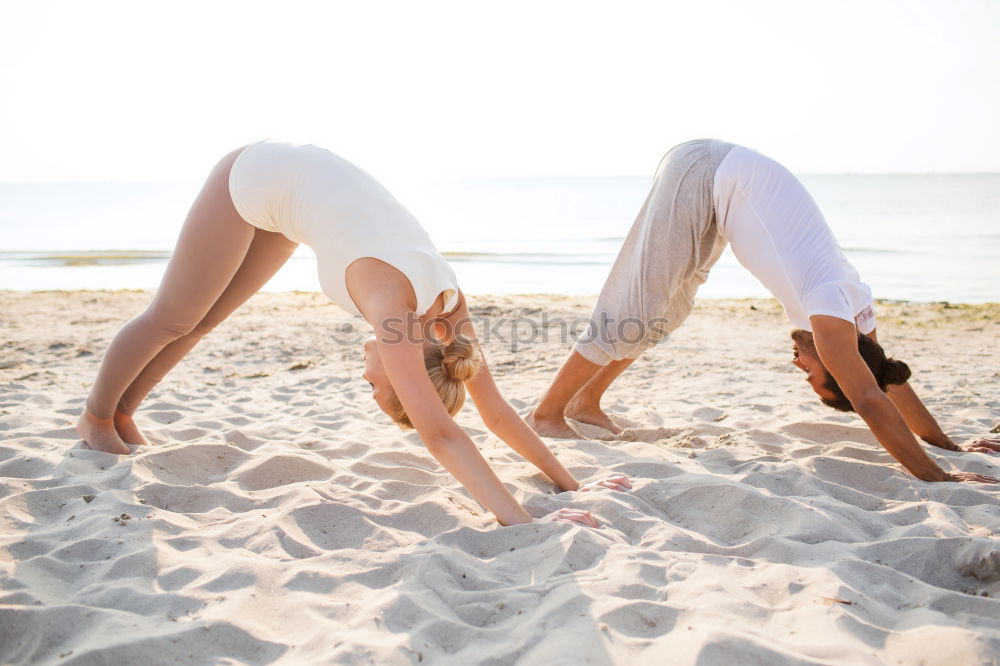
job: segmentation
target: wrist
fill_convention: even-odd
[[[939,467],[936,468],[936,469],[916,476],[923,481],[928,482],[943,482],[951,480],[951,475],[949,474]]]
[[[925,442],[931,445],[945,450],[956,451],[960,451],[963,449],[953,441],[946,435],[942,433],[937,433],[935,434],[922,436],[921,439]]]
[[[502,520],[497,516],[497,521],[500,525],[504,527],[533,522],[533,518],[524,511],[524,515],[520,516],[514,517],[508,520]]]
[[[561,491],[559,492],[570,492],[579,490],[583,486],[567,469],[563,468],[549,477]]]

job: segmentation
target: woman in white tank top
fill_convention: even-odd
[[[109,346],[77,429],[89,447],[115,454],[129,453],[128,444],[147,444],[131,417],[148,392],[209,332],[265,284],[303,242],[316,252],[321,288],[334,302],[351,313],[362,315],[374,328],[374,337],[365,343],[365,379],[372,385],[375,402],[401,427],[414,427],[429,450],[504,526],[533,520],[504,487],[467,435],[452,419],[464,402],[466,386],[489,429],[551,478],[561,490],[589,490],[600,486],[621,490],[631,486],[627,477],[615,476],[583,486],[564,467],[502,397],[478,348],[469,312],[454,275],[416,219],[366,172],[330,152],[315,146],[263,141],[234,151],[219,161],[191,208],[158,291],[147,309],[123,327]],[[586,511],[562,510],[550,518],[597,526]]]

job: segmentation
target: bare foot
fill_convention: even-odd
[[[619,426],[597,405],[587,405],[573,401],[570,401],[565,410],[565,416],[579,422],[597,426],[607,430],[614,434],[620,434],[624,429]]]
[[[538,416],[536,411],[532,411],[525,420],[528,425],[539,435],[544,436],[558,438],[585,439],[567,423],[563,417],[553,418],[543,418]]]
[[[90,448],[114,454],[127,454],[131,451],[115,430],[114,419],[99,419],[86,409],[81,416],[76,428],[79,435]]]
[[[136,445],[150,445],[149,441],[145,438],[134,422],[133,417],[116,410],[114,417],[114,427],[118,434],[125,443]]]

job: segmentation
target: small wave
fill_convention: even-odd
[[[511,258],[515,259],[520,258],[576,258],[580,257],[587,258],[608,256],[608,251],[584,252],[515,252],[453,251],[443,251],[441,256],[460,260],[464,258],[474,259],[479,258]]]
[[[442,254],[449,262],[458,263],[473,262],[515,264],[571,264],[576,265],[599,264],[609,264],[613,259],[615,255],[607,253],[526,253],[444,252]]]
[[[172,252],[160,250],[94,250],[92,251],[0,251],[0,262],[13,262],[25,264],[44,265],[80,266],[105,265],[117,265],[159,262],[168,260]]]

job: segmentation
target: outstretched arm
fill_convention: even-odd
[[[444,408],[426,372],[420,344],[389,342],[379,338],[379,350],[386,373],[404,408],[426,448],[479,502],[493,513],[502,525],[531,522],[532,518],[509,492],[486,462],[470,438],[454,421]]]
[[[816,315],[810,317],[817,351],[824,365],[833,376],[858,414],[866,423],[881,445],[914,476],[925,481],[966,481],[997,482],[990,477],[964,473],[948,474],[931,459],[915,439],[903,417],[890,398],[879,389],[877,382],[858,352],[856,330],[853,323],[835,317]]]
[[[631,483],[626,476],[616,475],[595,483],[582,485],[573,476],[559,461],[549,448],[503,397],[498,388],[483,354],[483,364],[476,376],[465,383],[470,395],[487,428],[519,454],[545,474],[563,491],[588,490],[598,485],[617,490],[631,489]],[[454,323],[458,333],[471,340],[476,340],[475,332],[464,298],[450,319]]]
[[[937,422],[909,384],[905,383],[901,385],[890,385],[887,394],[906,422],[911,431],[918,437],[929,444],[946,450],[993,453],[1000,452],[1000,438],[977,438],[964,445],[957,444],[945,434]]]
[[[942,430],[937,422],[907,382],[901,385],[889,385],[887,394],[914,435],[931,445],[944,449],[954,451],[961,450]],[[878,342],[876,329],[867,334],[873,341]]]
[[[353,296],[365,318],[373,326],[383,366],[390,383],[426,448],[480,503],[493,513],[502,526],[529,522],[533,519],[509,492],[486,462],[468,435],[458,426],[447,412],[428,375],[423,359],[422,334],[419,319],[413,315],[414,297],[401,296],[400,280],[406,280],[398,271],[386,269],[366,276]]]
[[[501,396],[484,357],[482,368],[477,375],[465,384],[487,428],[551,479],[563,491],[577,490],[580,484],[560,462],[544,443],[519,416],[509,403]]]
[[[971,451],[991,453],[1000,452],[1000,439],[992,438],[977,438],[965,445],[958,445],[944,433],[938,423],[908,383],[898,385],[889,385],[887,394],[913,433],[928,444],[950,451]],[[877,335],[875,329],[867,335],[877,342]]]
[[[910,429],[915,435],[929,444],[944,449],[954,451],[962,450],[942,430],[937,422],[907,382],[900,385],[889,385],[887,394],[903,418]]]

